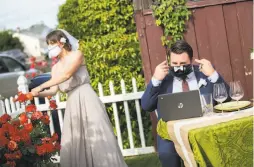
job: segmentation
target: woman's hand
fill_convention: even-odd
[[[38,97],[39,95],[39,93],[35,92],[29,92],[31,93],[33,97]]]
[[[38,96],[40,94],[38,93],[42,91],[42,88],[39,86],[33,89],[32,90],[31,92],[33,96]]]

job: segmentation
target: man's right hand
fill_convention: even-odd
[[[167,61],[164,61],[158,65],[155,69],[155,71],[153,77],[156,79],[160,81],[162,81],[169,72],[169,67]]]

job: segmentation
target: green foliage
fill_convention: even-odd
[[[185,30],[185,24],[188,19],[189,19],[190,11],[188,11],[186,4],[186,0],[166,0],[168,1],[162,0],[156,0],[156,1],[152,8],[154,12],[153,12],[156,19],[156,23],[158,26],[162,26],[164,30],[164,37],[163,35],[161,39],[162,39],[163,45],[170,47],[172,43],[183,38],[183,34]]]
[[[14,49],[19,49],[23,50],[23,47],[21,43],[17,37],[13,37],[11,33],[8,31],[3,31],[1,32],[0,33],[0,51],[4,51]]]
[[[67,94],[63,92],[59,91],[60,99],[61,102],[63,102],[67,100]]]
[[[148,154],[136,156],[130,157],[126,157],[125,159],[126,164],[127,162],[128,167],[161,167],[161,165],[157,154],[155,153],[151,154]]]
[[[132,77],[136,78],[138,90],[144,90],[144,79],[141,74],[142,70],[141,59],[138,42],[137,40],[136,29],[133,18],[133,9],[132,2],[128,0],[67,0],[65,4],[60,7],[60,11],[58,15],[59,23],[59,27],[65,29],[80,40],[80,48],[84,54],[86,63],[91,79],[91,86],[98,92],[98,82],[102,83],[104,90],[104,95],[110,95],[109,85],[109,81],[114,81],[115,89],[115,93],[121,93],[121,88],[120,83],[121,79],[125,79],[126,91],[128,92],[132,92],[132,85],[131,81]],[[126,123],[123,105],[124,104],[117,104],[120,120],[123,140],[125,148],[129,147]],[[134,103],[129,103],[130,112],[132,123],[133,132],[135,142],[138,142],[139,138],[139,134]],[[147,113],[143,112],[143,122],[149,122],[149,125],[145,126],[145,134],[151,134],[149,131],[151,124]],[[113,110],[111,104],[106,105],[108,113],[113,125],[114,123]]]
[[[166,140],[170,140],[170,137],[167,130],[167,123],[165,122],[161,119],[158,121],[157,128],[157,133],[162,139]]]

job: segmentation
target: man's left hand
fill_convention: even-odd
[[[199,68],[201,72],[205,74],[206,76],[210,77],[215,71],[215,70],[212,65],[211,62],[205,59],[198,60],[200,59],[195,59],[196,62],[200,64]]]

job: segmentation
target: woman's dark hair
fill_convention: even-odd
[[[46,36],[46,40],[47,44],[50,44],[60,42],[61,37],[62,38],[65,38],[66,39],[66,43],[64,43],[64,49],[68,50],[66,51],[71,51],[72,49],[72,47],[69,41],[69,40],[64,33],[60,30],[55,30],[51,32]]]
[[[185,52],[187,53],[191,61],[193,57],[193,52],[192,48],[186,41],[182,40],[180,40],[176,41],[172,46],[171,45],[170,52],[172,52],[176,54],[181,54]]]

